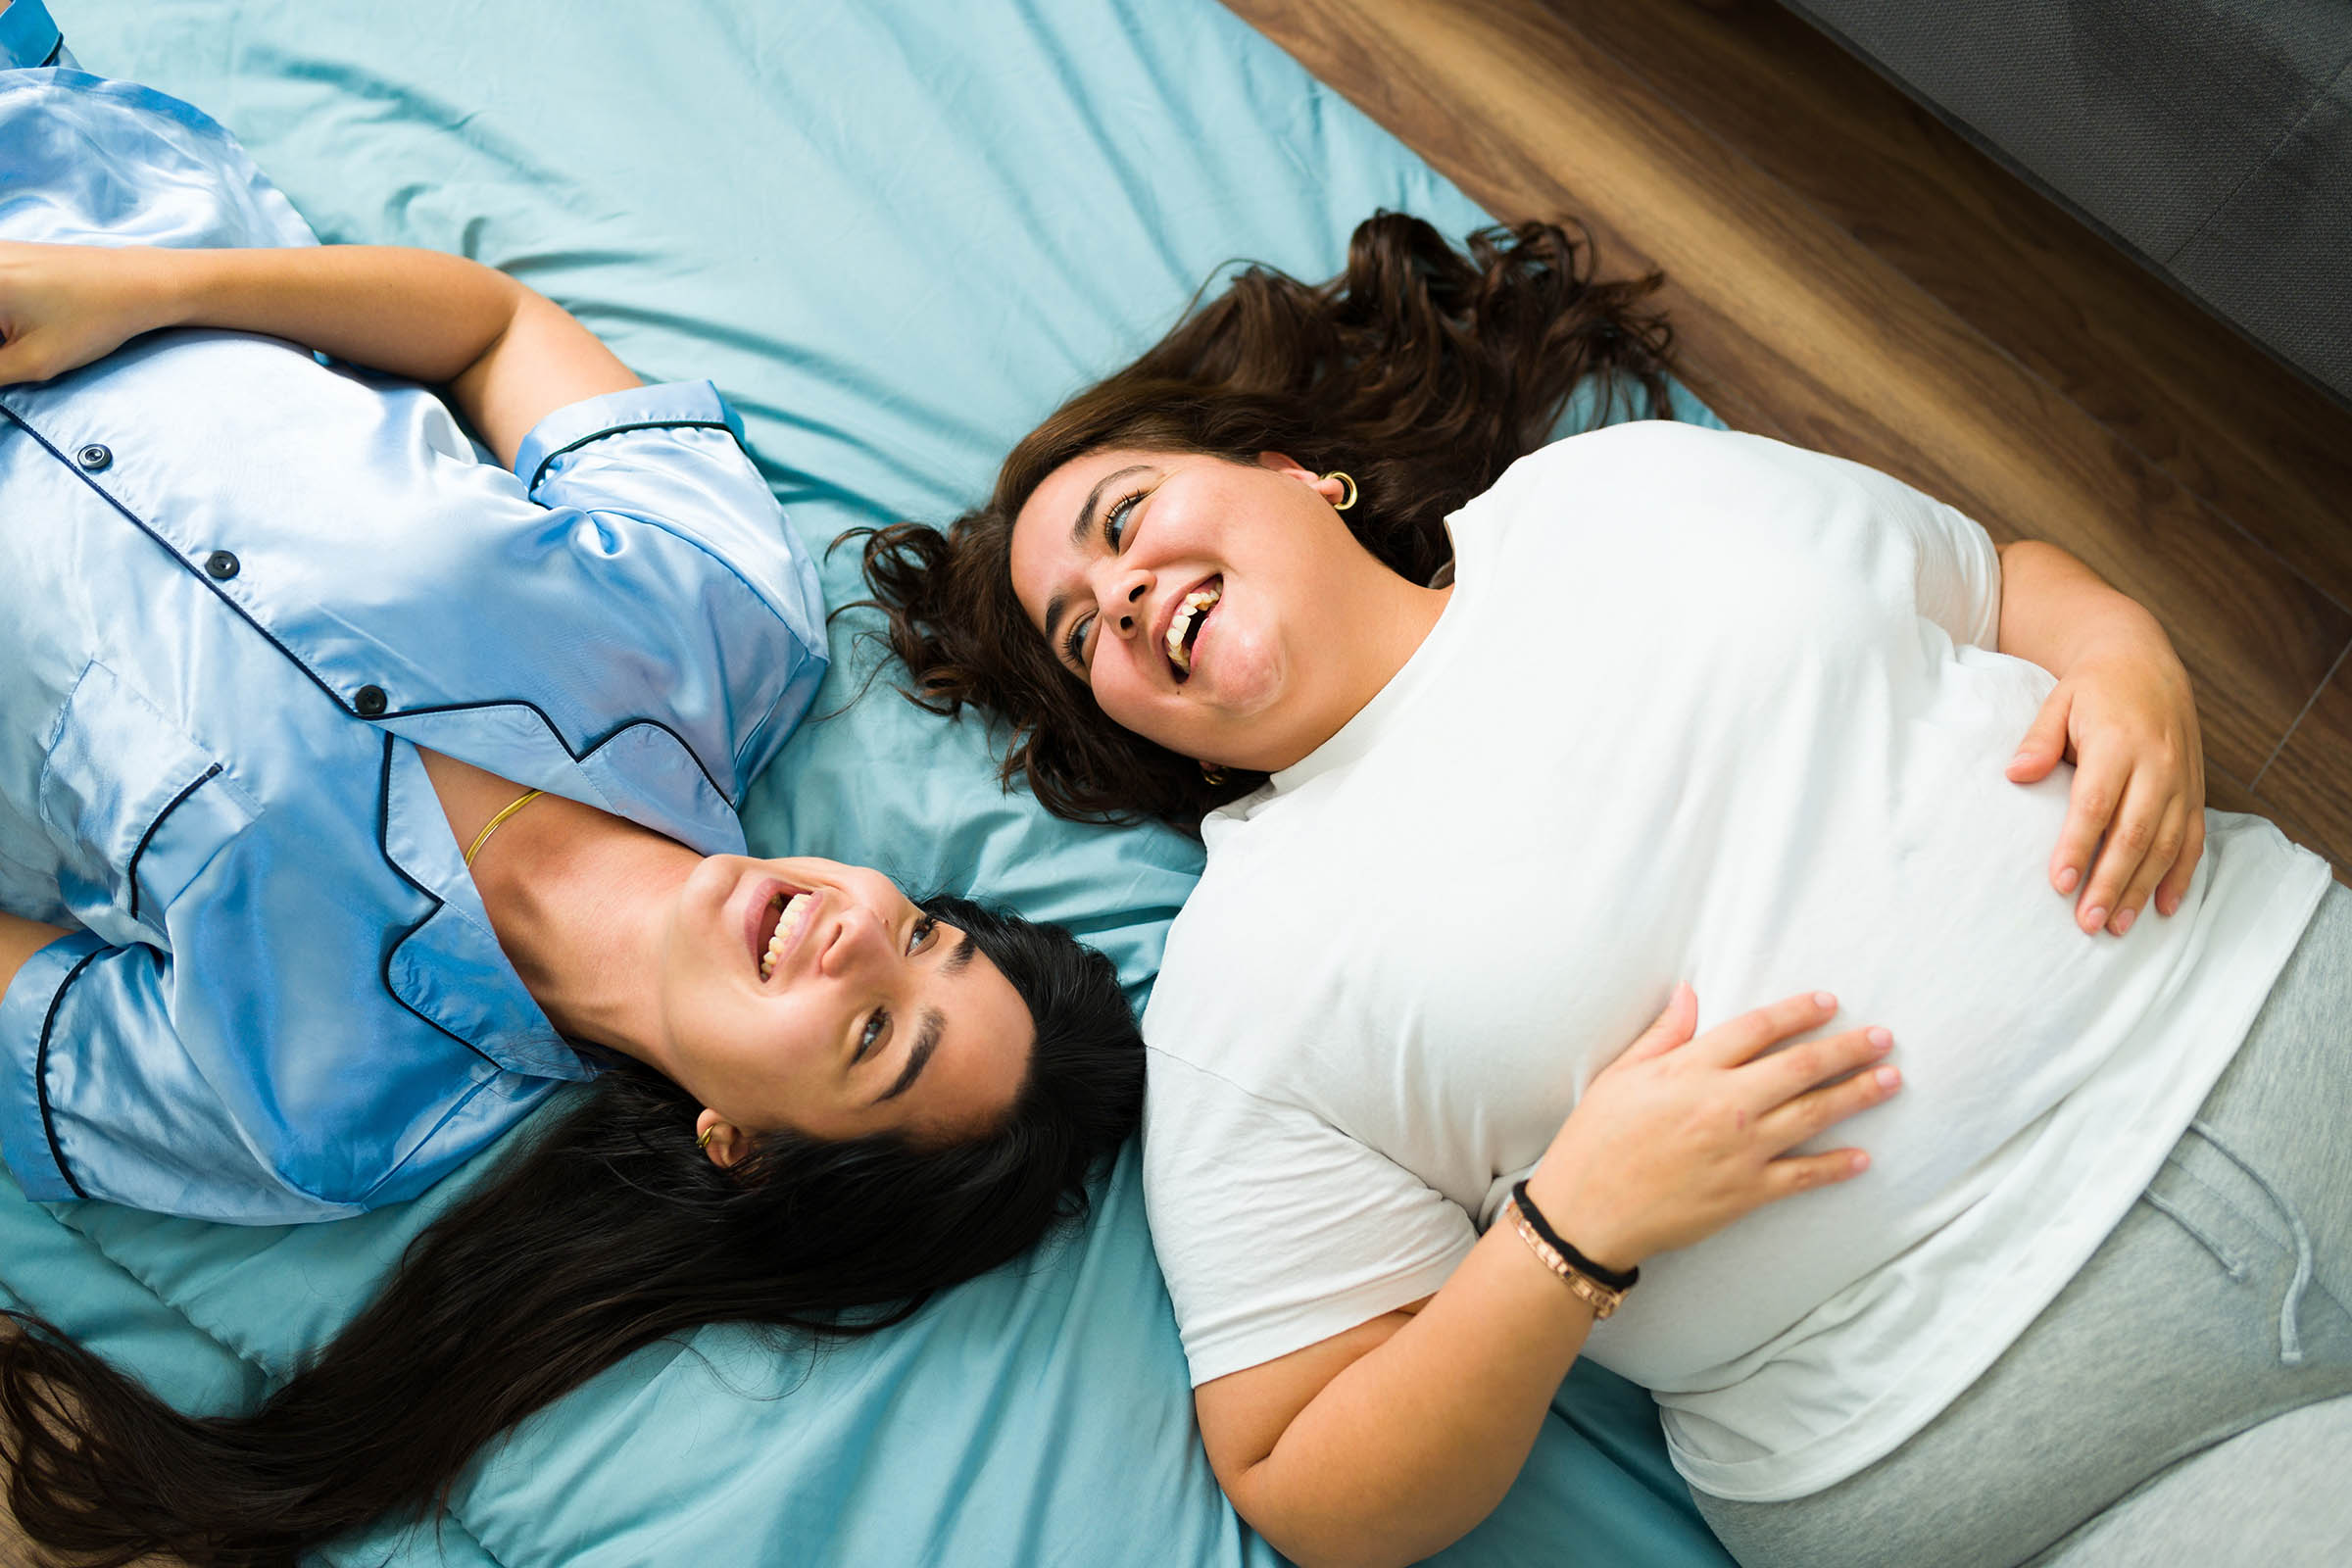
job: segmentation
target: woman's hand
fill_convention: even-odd
[[[1593,1319],[1504,1225],[1489,1229],[1433,1296],[1276,1359],[1209,1381],[1195,1392],[1202,1439],[1220,1483],[1245,1518],[1288,1556],[1300,1561],[1415,1562],[1448,1545],[1489,1514],[1523,1468],[1560,1381],[1583,1347]],[[1590,1085],[1528,1184],[1531,1197],[1565,1239],[1604,1267],[1629,1268],[1657,1251],[1689,1244],[1770,1200],[1850,1177],[1863,1167],[1856,1151],[1789,1157],[1788,1149],[1894,1092],[1865,1070],[1841,1086],[1818,1087],[1826,1079],[1878,1064],[1887,1048],[1859,1030],[1758,1057],[1768,1046],[1827,1022],[1837,1005],[1805,995],[1729,1021],[1693,1042],[1697,1000],[1681,985],[1662,1016]]]
[[[1879,1064],[1892,1043],[1884,1028],[1856,1029],[1763,1055],[1769,1046],[1826,1023],[1837,1011],[1836,1000],[1819,993],[1794,997],[1734,1018],[1692,1041],[1698,1004],[1689,985],[1679,985],[1665,1012],[1619,1057],[1595,1076],[1528,1183],[1531,1197],[1566,1239],[1605,1268],[1625,1269],[1655,1253],[1690,1245],[1768,1201],[1851,1178],[1867,1167],[1868,1157],[1853,1148],[1798,1157],[1787,1152],[1837,1122],[1887,1100],[1899,1087],[1899,1073]]]
[[[104,357],[130,338],[170,323],[163,285],[164,273],[148,249],[12,242],[0,242],[0,385],[46,380]]]
[[[2063,757],[2076,762],[2069,810],[2050,867],[2050,883],[2062,895],[2080,891],[2075,915],[2083,931],[2125,934],[2153,890],[2159,914],[2171,916],[2184,897],[2205,842],[2202,743],[2189,677],[2168,642],[2158,636],[2110,640],[2072,662],[2042,707],[2006,773],[2014,783],[2034,783],[2046,776]]]

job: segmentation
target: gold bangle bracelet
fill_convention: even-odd
[[[494,815],[484,827],[465,854],[464,862],[468,869],[489,837],[502,825],[524,807],[545,792],[532,788]]]
[[[1505,1200],[1503,1210],[1516,1231],[1542,1261],[1565,1283],[1571,1293],[1591,1307],[1596,1320],[1605,1319],[1617,1309],[1626,1293],[1603,1285],[1578,1269],[1534,1229],[1514,1198]]]

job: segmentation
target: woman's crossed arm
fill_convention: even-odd
[[[132,337],[169,326],[211,326],[274,335],[351,363],[447,388],[459,412],[507,465],[526,435],[550,412],[584,398],[638,385],[640,380],[592,334],[562,309],[506,274],[468,260],[417,248],[352,246],[198,250],[5,243],[0,255],[0,383],[44,380],[99,359]]]
[[[1195,1396],[1211,1467],[1239,1511],[1278,1548],[1304,1565],[1408,1563],[1443,1548],[1480,1523],[1501,1498],[1529,1455],[1553,1393],[1584,1345],[1593,1314],[1507,1225],[1493,1226],[1435,1296],[1281,1358],[1203,1384]],[[1828,1021],[1836,1002],[1800,996],[1732,1020],[1691,1041],[1697,1002],[1686,985],[1654,1025],[1593,1081],[1529,1181],[1529,1196],[1563,1237],[1606,1269],[1625,1270],[1654,1252],[1687,1246],[1766,1202],[1857,1175],[1868,1161],[1854,1149],[1791,1157],[1788,1150],[1893,1094],[1898,1085],[1870,1070],[1890,1045],[1884,1030],[1853,1030],[1763,1055],[1768,1046]]]

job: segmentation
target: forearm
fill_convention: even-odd
[[[476,363],[504,333],[529,291],[509,276],[474,262],[418,248],[340,246],[206,250],[127,249],[113,253],[121,265],[136,269],[150,326],[212,326],[275,335],[342,360],[426,383],[447,384]]]
[[[352,363],[446,388],[448,399],[503,462],[512,463],[522,439],[548,413],[570,402],[636,385],[638,379],[595,336],[555,304],[499,271],[465,259],[419,249],[365,246],[192,251],[139,248],[89,251],[83,265],[117,268],[126,320],[140,331],[178,325],[215,326],[275,335]]]
[[[1443,1548],[1479,1524],[1505,1494],[1533,1447],[1553,1393],[1579,1353],[1592,1325],[1591,1311],[1548,1271],[1508,1226],[1497,1225],[1476,1245],[1443,1289],[1380,1346],[1356,1358],[1293,1418],[1268,1455],[1228,1482],[1227,1491],[1244,1516],[1283,1552],[1306,1565],[1409,1563]]]
[[[2064,550],[2040,541],[2025,540],[2008,545],[2000,555],[2002,579],[1996,651],[2028,660],[2064,679],[2084,658],[2118,653],[2178,662],[2170,642],[2154,615],[2133,600],[2106,584],[2096,573]]]
[[[1553,1394],[1592,1329],[1591,1308],[1504,1223],[1477,1241],[1443,1288],[1409,1315],[1400,1312],[1200,1388],[1195,1399],[1218,1480],[1245,1517],[1280,1548],[1306,1563],[1403,1564],[1440,1549],[1482,1522],[1524,1466]],[[1525,1188],[1528,1202],[1602,1270],[1629,1270],[1646,1257],[1690,1246],[1763,1203],[1859,1175],[1869,1161],[1853,1148],[1797,1155],[1793,1148],[1897,1091],[1898,1072],[1857,1070],[1880,1060],[1894,1043],[1886,1029],[1865,1027],[1767,1050],[1837,1015],[1835,996],[1808,992],[1742,1014],[1693,1039],[1698,999],[1685,983],[1650,1026],[1592,1080]]]

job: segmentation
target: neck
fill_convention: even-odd
[[[1348,617],[1352,678],[1336,686],[1331,709],[1316,715],[1269,760],[1250,764],[1275,772],[1299,762],[1337,735],[1395,679],[1430,635],[1451,599],[1452,587],[1434,589],[1410,582],[1375,562],[1381,579],[1372,583]]]
[[[1390,573],[1395,582],[1365,637],[1372,679],[1355,710],[1367,704],[1397,675],[1425,642],[1450,602],[1453,586],[1435,588],[1413,583]]]
[[[559,797],[541,797],[500,828],[473,862],[472,874],[502,949],[530,993],[561,1033],[664,1067],[659,1010],[661,955],[667,917],[679,886],[702,860],[692,850],[622,818]]]

